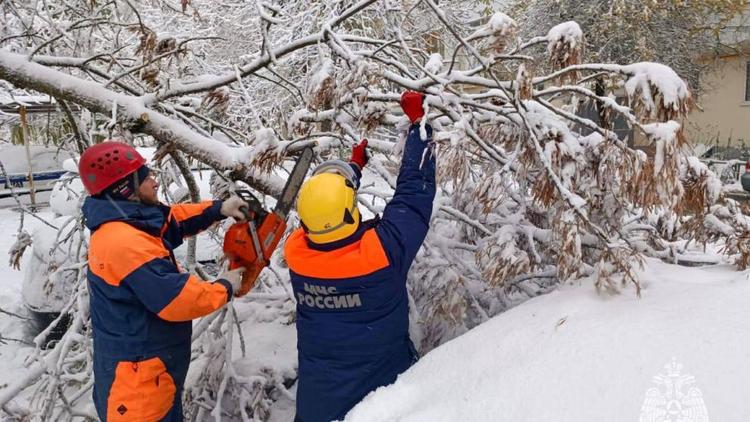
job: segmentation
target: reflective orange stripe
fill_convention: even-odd
[[[382,269],[388,266],[389,262],[384,249],[374,229],[367,230],[360,240],[344,247],[331,251],[320,251],[312,249],[307,245],[305,233],[301,228],[292,233],[285,243],[285,258],[291,270],[303,276],[325,279],[337,279],[363,276]]]
[[[172,205],[170,209],[170,213],[178,223],[195,216],[198,216],[213,204],[213,201],[203,201],[196,204],[184,204]]]
[[[144,264],[156,258],[169,257],[169,252],[165,249],[161,240],[122,222],[110,222],[103,225],[93,233],[89,250],[89,270],[109,284],[116,286],[129,274]]]
[[[189,321],[206,315],[218,309],[226,303],[228,298],[228,293],[226,288],[222,284],[205,282],[192,275],[190,275],[185,285],[178,295],[157,315],[166,321]]]
[[[175,399],[176,387],[173,379],[167,371],[165,365],[158,356],[144,361],[134,362],[123,361],[118,363],[115,372],[115,376],[110,391],[107,403],[107,421],[141,421],[146,422],[157,421],[165,417],[171,408]]]

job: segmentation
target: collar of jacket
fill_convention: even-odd
[[[120,200],[114,200],[110,198],[101,198],[87,197],[84,202],[82,209],[86,225],[92,232],[105,223],[117,221],[126,223],[150,234],[160,237],[161,229],[165,222],[170,210],[167,206],[161,204],[155,205],[149,205],[134,201]]]
[[[369,229],[376,226],[380,220],[379,215],[376,215],[373,219],[362,222],[354,233],[347,237],[333,242],[322,244],[318,244],[311,241],[306,237],[305,237],[308,247],[311,249],[325,252],[332,251],[351,244],[361,239],[365,232]]]

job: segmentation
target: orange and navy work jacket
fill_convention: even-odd
[[[225,279],[207,283],[192,275],[179,270],[172,251],[187,237],[197,234],[224,217],[220,213],[221,201],[206,201],[201,203],[166,206],[88,197],[83,204],[83,214],[91,234],[88,277],[95,352],[104,352],[107,356],[128,359],[150,355],[171,346],[189,344],[192,333],[191,320],[204,316],[220,308],[232,297],[231,285]]]
[[[296,324],[298,344],[298,379],[295,422],[324,422],[343,419],[347,412],[371,391],[391,383],[416,360],[416,353],[409,337],[408,298],[406,284],[408,271],[428,232],[435,193],[435,158],[428,148],[432,129],[427,125],[427,139],[421,140],[419,125],[412,125],[408,133],[394,196],[385,207],[382,218],[365,222],[348,238],[325,244],[316,244],[310,241],[302,229],[293,232],[285,243],[285,257],[290,269],[290,277],[297,304]]]

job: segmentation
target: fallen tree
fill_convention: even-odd
[[[214,194],[227,195],[240,181],[261,194],[278,194],[289,162],[302,147],[313,144],[320,159],[336,156],[363,137],[368,137],[374,153],[358,198],[367,215],[379,213],[392,194],[406,122],[398,107],[399,93],[406,89],[426,92],[425,111],[436,132],[439,186],[431,232],[409,275],[416,335],[424,352],[522,301],[551,290],[561,282],[592,275],[597,289],[615,293],[623,282],[639,286],[637,271],[643,254],[674,262],[697,240],[725,242],[727,253],[745,267],[750,262],[749,223],[735,202],[722,199],[719,180],[688,152],[680,123],[693,104],[687,84],[670,68],[656,63],[614,64],[581,63],[584,35],[575,22],[562,23],[529,40],[519,39],[517,22],[501,12],[479,19],[466,11],[473,2],[457,2],[441,7],[432,0],[409,2],[364,0],[356,3],[293,2],[194,7],[188,0],[179,11],[160,1],[91,4],[83,1],[46,8],[8,0],[0,5],[6,13],[0,51],[0,76],[8,89],[41,92],[82,108],[80,115],[66,114],[74,130],[62,145],[72,150],[111,137],[140,145],[155,145],[166,188],[172,181],[189,190],[193,201],[200,198],[189,166],[194,160],[215,169]],[[227,417],[266,419],[272,401],[285,394],[293,375],[271,371],[247,375],[236,366],[231,347],[244,313],[260,301],[276,309],[278,320],[292,321],[293,309],[284,259],[278,252],[256,291],[223,312],[203,319],[195,325],[194,352],[203,365],[196,383],[187,386],[185,411],[192,420]],[[67,309],[76,322],[52,351],[37,350],[30,375],[0,392],[0,406],[7,415],[58,418],[79,415],[84,396],[80,391],[90,387],[90,346],[85,282],[85,235],[70,266],[78,270],[79,286]],[[656,151],[652,157],[636,149],[612,128],[618,118]],[[207,276],[195,259],[193,246],[185,267]],[[13,399],[33,385],[35,393],[29,403]],[[595,108],[597,118],[586,117],[585,108]],[[553,69],[545,74],[534,73],[545,67]]]

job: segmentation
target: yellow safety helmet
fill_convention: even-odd
[[[357,205],[356,190],[358,186],[358,178],[348,163],[338,160],[331,160],[318,166],[310,179],[305,182],[300,189],[297,201],[297,211],[305,231],[310,241],[320,244],[333,242],[347,237],[355,232],[359,225],[360,215]]]

